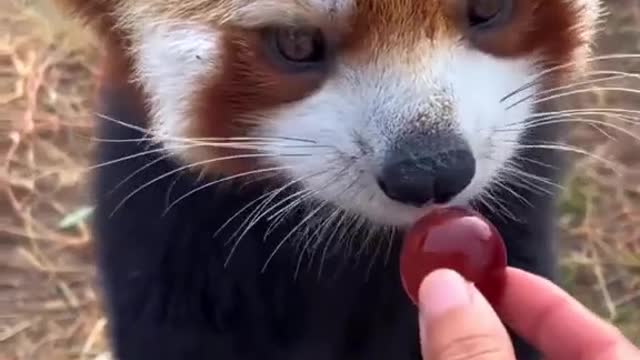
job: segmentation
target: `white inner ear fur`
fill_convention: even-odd
[[[185,136],[185,129],[192,115],[193,100],[205,81],[211,78],[221,65],[217,63],[220,52],[220,35],[213,30],[196,25],[188,25],[154,24],[142,26],[135,31],[134,39],[136,80],[140,82],[147,94],[151,113],[150,130],[155,138],[163,143],[168,149],[172,139]]]

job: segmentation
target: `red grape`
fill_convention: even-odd
[[[501,237],[496,228],[479,214],[471,210],[459,207],[443,207],[432,210],[409,229],[405,237],[400,260],[400,268],[403,286],[411,300],[416,304],[418,303],[418,293],[422,280],[432,271],[442,268],[455,270],[472,283],[484,294],[491,303],[495,303],[501,295],[504,285],[504,275],[507,264],[505,246]]]

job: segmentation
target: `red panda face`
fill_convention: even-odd
[[[413,222],[432,203],[463,204],[480,195],[497,179],[518,150],[518,142],[535,110],[535,94],[566,79],[566,75],[581,70],[587,59],[590,43],[600,9],[598,0],[130,0],[102,0],[111,10],[114,25],[128,39],[133,78],[143,87],[149,110],[148,128],[165,148],[188,164],[199,164],[216,173],[233,174],[250,169],[279,172],[289,182],[296,182],[317,200],[357,214],[381,224],[404,225]],[[245,150],[206,146],[184,146],[183,138],[231,138],[246,142]],[[519,92],[518,97],[504,101],[508,94],[532,81],[539,72],[564,63],[563,70]]]

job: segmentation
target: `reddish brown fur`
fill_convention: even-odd
[[[260,33],[239,29],[231,29],[224,34],[224,47],[221,72],[206,85],[196,99],[193,116],[200,120],[191,124],[189,134],[200,137],[221,137],[246,135],[246,127],[251,126],[252,120],[246,117],[250,114],[302,99],[320,87],[328,72],[322,70],[300,74],[288,74],[281,71],[267,59],[266,48],[261,42]],[[217,155],[227,156],[238,152],[229,150],[222,153],[218,150]],[[226,162],[225,166],[241,164],[246,161]]]
[[[131,84],[130,77],[133,67],[131,57],[127,55],[113,56],[113,54],[123,54],[123,48],[121,42],[109,41],[104,46],[104,51],[105,55],[102,60],[99,74],[97,80],[97,95],[96,102],[100,105],[100,92],[104,89],[108,89],[127,97],[131,105],[136,106],[136,113],[147,113],[147,109],[144,92],[138,84]],[[141,118],[143,119],[135,119],[140,122],[132,125],[144,127],[148,127],[149,119]],[[101,114],[104,110],[99,108],[95,110]]]
[[[569,61],[573,51],[579,46],[581,41],[578,27],[575,21],[579,18],[578,13],[566,1],[554,0],[530,0],[528,1],[514,1],[514,18],[505,27],[489,33],[471,36],[479,48],[498,56],[511,57],[520,56],[539,52],[548,63],[555,65]]]
[[[357,0],[358,8],[354,23],[354,32],[347,38],[358,53],[366,53],[368,57],[373,53],[387,52],[390,48],[406,52],[415,47],[416,43],[429,39],[440,40],[444,38],[466,37],[479,49],[500,57],[515,57],[539,52],[548,65],[555,65],[569,61],[574,49],[581,45],[579,17],[576,9],[565,1],[557,0],[528,0],[514,1],[514,15],[508,23],[483,32],[473,31],[466,26],[466,0],[389,0],[385,1],[369,0]]]
[[[454,41],[467,37],[473,47],[500,57],[512,57],[537,53],[547,67],[571,61],[573,52],[581,43],[579,17],[575,8],[565,0],[515,0],[515,16],[506,24],[486,32],[473,32],[465,26],[460,6],[465,0],[355,0],[357,7],[347,33],[339,34],[332,33],[336,28],[326,30],[339,40],[337,52],[341,59],[350,63],[363,64],[380,55],[389,53],[393,62],[404,63],[410,56],[429,55],[412,53],[418,43],[429,40],[438,41]],[[187,137],[219,137],[245,135],[251,124],[245,119],[250,115],[307,97],[321,86],[329,72],[298,74],[287,74],[270,64],[265,54],[257,31],[226,25],[224,35],[223,70],[218,72],[194,99],[193,114]],[[61,0],[76,6],[76,10],[84,16],[97,21],[98,31],[112,43],[108,56],[113,63],[107,67],[105,77],[111,81],[123,81],[132,73],[128,57],[122,49],[122,35],[110,30],[115,22],[109,16],[115,0]],[[190,160],[204,160],[213,156],[230,155],[234,151],[216,151],[216,154],[203,153]],[[248,162],[243,161],[234,163],[224,162],[224,171],[237,171]],[[221,2],[210,1],[211,12],[220,12]],[[186,1],[181,6],[188,10],[190,2]],[[196,2],[192,6],[202,6],[203,2]]]
[[[389,0],[385,1],[367,0],[356,0],[357,10],[353,20],[353,29],[347,38],[347,44],[352,51],[370,54],[374,51],[378,53],[392,49],[406,52],[420,42],[444,36],[451,37],[455,35],[454,23],[447,17],[440,0]]]

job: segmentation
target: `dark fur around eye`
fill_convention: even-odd
[[[270,60],[279,68],[283,71],[288,72],[303,72],[325,70],[329,59],[329,44],[322,30],[316,28],[290,27],[276,27],[263,30],[264,40]]]
[[[514,0],[467,0],[467,16],[468,24],[472,29],[480,30],[502,25],[503,24],[508,21],[512,13],[513,3]]]

